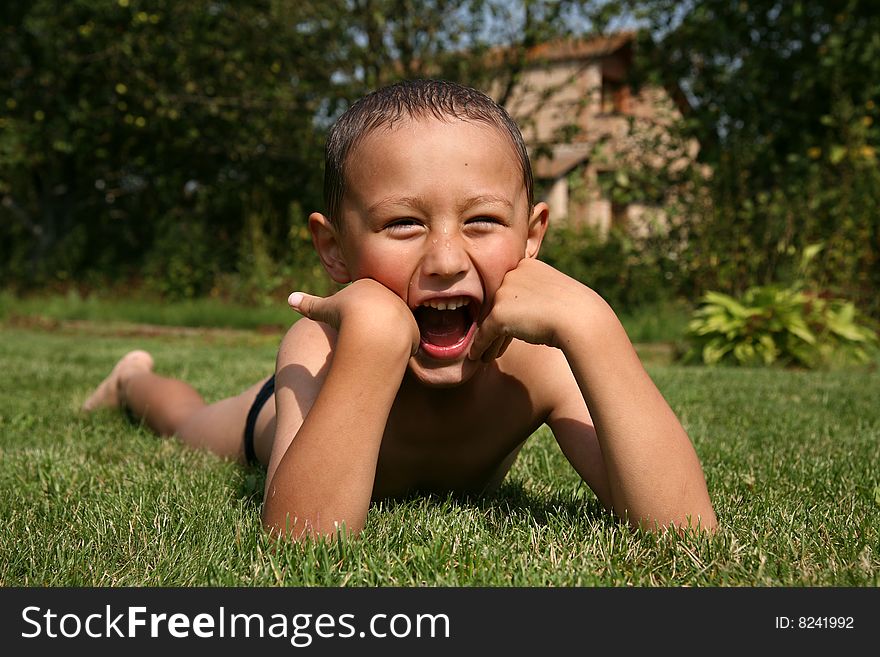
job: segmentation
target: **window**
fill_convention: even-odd
[[[603,77],[602,85],[601,104],[601,110],[603,114],[627,113],[629,110],[629,105],[630,91],[628,85],[621,82],[608,79]]]

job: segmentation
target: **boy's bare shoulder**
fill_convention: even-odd
[[[568,403],[583,404],[583,398],[568,362],[561,350],[543,345],[535,345],[517,340],[513,340],[498,365],[504,372],[518,379],[527,390],[534,404],[542,408],[549,414]]]
[[[299,365],[305,367],[314,373],[326,365],[336,341],[336,331],[327,325],[307,318],[302,318],[293,324],[282,339],[278,352],[276,370],[288,365]]]

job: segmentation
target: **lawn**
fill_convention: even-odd
[[[151,350],[162,373],[187,377],[211,400],[237,391],[271,371],[278,334],[264,331],[175,331],[147,334],[124,323],[24,325],[8,322],[0,327],[0,473],[0,586],[197,586],[201,585],[442,586],[879,586],[880,562],[880,372],[866,370],[831,372],[717,369],[651,364],[648,371],[683,421],[702,460],[721,528],[715,537],[635,532],[607,515],[565,461],[546,429],[540,429],[527,445],[499,493],[487,498],[417,497],[374,507],[363,537],[335,543],[273,544],[259,526],[263,473],[163,441],[116,412],[81,415],[78,405],[122,353],[137,346]]]

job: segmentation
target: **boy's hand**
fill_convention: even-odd
[[[339,331],[343,325],[357,326],[365,336],[385,344],[399,340],[409,340],[410,355],[415,354],[419,347],[420,337],[418,326],[412,313],[403,300],[377,281],[367,278],[357,280],[329,297],[322,297],[296,292],[289,295],[288,302],[292,308],[309,319],[327,324]]]
[[[505,275],[501,285],[496,292],[491,310],[480,324],[469,353],[470,359],[488,362],[503,355],[513,337],[533,344],[541,344],[561,348],[558,327],[564,322],[566,313],[582,305],[590,289],[543,262],[532,258],[524,258],[516,267]]]

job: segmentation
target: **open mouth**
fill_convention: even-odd
[[[467,351],[476,328],[476,303],[467,297],[460,296],[440,299],[430,299],[412,310],[419,327],[421,338],[421,349],[430,357],[444,360],[457,359]]]

